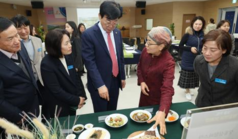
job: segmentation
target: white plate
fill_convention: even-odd
[[[110,137],[111,137],[109,132],[107,132],[109,131],[103,128],[97,127],[93,127],[95,128],[88,129],[82,132],[78,138],[79,139],[86,139],[89,135],[94,129],[97,130],[101,130],[106,132],[105,138],[103,139],[110,139]]]
[[[190,120],[192,118],[190,117],[183,117],[180,121],[181,125],[185,128],[189,128],[187,127],[184,126],[186,121]]]
[[[74,134],[70,134],[66,136],[66,139],[75,139],[76,137],[76,135]]]
[[[112,114],[106,117],[105,119],[105,123],[110,127],[114,128],[118,128],[124,126],[126,123],[127,125],[128,119],[125,115],[116,113],[114,114]],[[121,117],[124,123],[123,125],[117,127],[113,126],[112,127],[109,123],[110,118],[112,118],[119,117],[117,116]]]
[[[140,123],[144,123],[151,119],[152,117],[151,113],[145,110],[135,110],[130,113],[130,118],[134,121]],[[144,113],[148,115],[149,117],[147,121],[137,121],[132,118],[132,116],[136,113]]]
[[[172,110],[170,110],[173,114],[173,117],[174,115],[176,119],[174,121],[170,121],[167,119],[171,116],[172,116],[169,112],[165,120],[167,122],[174,122],[178,120],[179,118],[179,117],[178,113]]]

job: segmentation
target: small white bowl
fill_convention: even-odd
[[[74,134],[68,134],[66,137],[66,139],[75,139],[76,137],[76,135]]]
[[[73,126],[72,131],[75,133],[79,133],[83,131],[84,129],[84,125],[80,124],[76,124],[78,125]]]
[[[94,125],[90,123],[89,123],[85,125],[85,129],[89,129],[93,128]]]

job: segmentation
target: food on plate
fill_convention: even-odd
[[[108,122],[109,126],[115,127],[119,127],[123,125],[124,125],[124,121],[123,120],[120,116],[115,116],[117,117],[110,117],[109,121]]]
[[[132,118],[136,121],[147,121],[149,119],[149,115],[145,114],[147,113],[140,112],[136,112],[138,113],[133,114]]]
[[[158,139],[160,138],[156,137],[156,135],[155,131],[145,131],[143,136],[141,136],[138,138],[136,139]]]
[[[190,121],[190,119],[188,119],[188,120],[184,122],[184,127],[187,128],[188,128]]]
[[[159,138],[154,136],[148,135],[143,135],[145,136],[141,136],[138,138],[136,139],[159,139]]]
[[[155,131],[145,131],[145,135],[147,135],[156,136]]]
[[[80,124],[76,124],[78,125],[73,126],[72,131],[75,133],[79,133],[84,130],[84,125]]]
[[[169,112],[165,120],[167,122],[173,122],[177,120],[179,116],[175,111],[169,110]]]
[[[74,131],[79,131],[83,129],[83,127],[79,126],[80,127],[76,127],[75,126]]]
[[[104,139],[106,134],[106,132],[102,130],[98,130],[92,129],[92,130],[86,139]]]
[[[168,116],[168,121],[175,121],[176,119],[176,117],[174,116]]]

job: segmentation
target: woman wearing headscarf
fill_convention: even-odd
[[[181,71],[178,84],[181,88],[186,89],[185,94],[186,99],[191,100],[194,93],[189,91],[191,88],[195,88],[199,86],[199,80],[198,76],[194,71],[193,65],[195,57],[200,54],[202,47],[202,42],[201,42],[204,36],[204,32],[203,31],[205,27],[205,22],[204,18],[200,16],[196,16],[192,21],[190,25],[190,29],[187,30],[189,31],[185,33],[182,38],[179,45],[179,48],[182,53],[181,67]]]
[[[175,63],[171,55],[168,50],[171,44],[171,38],[172,36],[170,30],[165,27],[159,26],[154,28],[148,33],[147,40],[145,45],[145,49],[143,49],[138,66],[138,73],[137,71],[138,79],[138,83],[141,87],[141,94],[140,99],[139,106],[159,105],[159,109],[155,117],[148,122],[156,121],[155,128],[159,123],[160,127],[160,132],[163,136],[166,133],[165,118],[169,111],[172,101],[172,97],[174,94],[173,82],[174,78]]]

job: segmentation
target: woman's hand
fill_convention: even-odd
[[[159,124],[160,128],[160,134],[162,135],[167,134],[165,122],[165,112],[159,111],[157,113],[151,120],[147,121],[147,123],[151,123],[151,122],[155,121],[155,124],[153,126],[154,130]]]
[[[82,108],[85,103],[85,98],[83,97],[79,97],[80,101],[79,105],[78,106],[79,109]]]
[[[192,53],[197,54],[197,48],[196,47],[192,47],[191,50]]]
[[[141,86],[141,90],[144,95],[148,96],[150,95],[146,92],[149,92],[149,89],[145,82],[143,82],[139,85]]]

